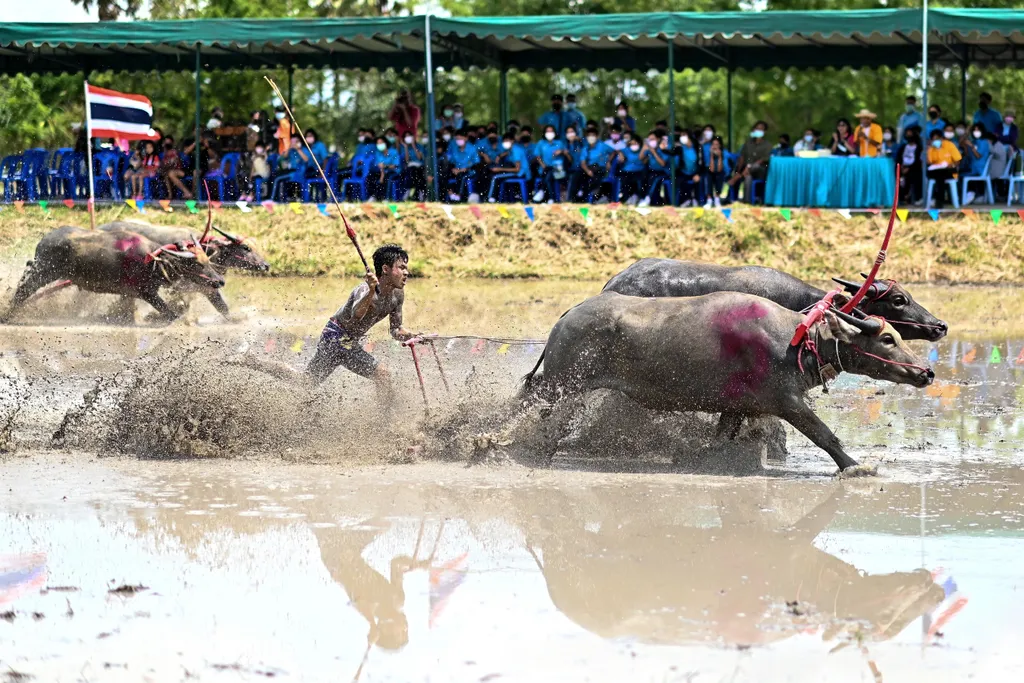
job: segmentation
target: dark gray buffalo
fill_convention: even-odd
[[[213,227],[217,235],[204,234],[199,241],[208,255],[213,266],[223,273],[226,269],[231,268],[254,272],[267,272],[271,267],[245,240]],[[192,232],[187,228],[171,226],[159,226],[141,222],[129,221],[116,221],[98,227],[103,231],[112,231],[125,230],[138,233],[155,242],[162,244],[183,242],[192,238]],[[173,289],[180,293],[195,293],[204,296],[218,312],[225,316],[229,315],[229,308],[222,294],[221,289],[188,280],[178,280]],[[131,297],[125,297],[118,308],[126,314],[131,314]]]
[[[65,225],[46,234],[37,245],[34,260],[29,262],[16,290],[11,307],[5,316],[0,316],[0,322],[7,320],[40,288],[52,283],[77,286],[80,290],[139,298],[153,306],[166,321],[179,317],[158,295],[159,288],[183,280],[214,289],[223,286],[224,279],[211,264],[204,250],[196,245],[196,241],[167,244],[154,242],[139,234],[123,230],[93,231]]]
[[[698,296],[721,291],[741,292],[766,298],[790,310],[801,311],[817,303],[826,292],[779,270],[757,266],[728,267],[715,264],[657,258],[645,258],[634,263],[610,279],[602,290],[638,297],[673,297]],[[893,280],[876,280],[857,308],[863,313],[888,319],[904,339],[937,341],[946,335],[948,326],[915,301],[905,289]],[[852,294],[860,288],[858,283],[832,278]]]
[[[808,332],[805,344],[790,346],[794,331],[804,316],[761,297],[729,292],[682,298],[639,298],[608,291],[585,301],[563,315],[551,331],[542,357],[526,378],[521,400],[536,398],[552,401],[575,398],[595,389],[617,390],[648,410],[722,413],[718,432],[734,439],[744,417],[775,416],[789,422],[832,457],[841,470],[857,465],[830,430],[805,403],[805,393],[842,371],[924,388],[931,383],[935,375],[906,345],[892,326],[877,317],[863,320],[832,310]],[[543,374],[536,374],[542,362]]]

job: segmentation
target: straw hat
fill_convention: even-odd
[[[854,115],[854,118],[860,119],[861,118],[869,118],[873,120],[877,118],[876,114],[864,108],[862,108],[859,112]]]

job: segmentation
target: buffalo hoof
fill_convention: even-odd
[[[878,469],[876,465],[859,464],[854,466],[849,467],[839,472],[839,479],[848,479],[872,476],[877,476],[878,473]]]

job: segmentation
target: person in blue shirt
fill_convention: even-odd
[[[642,188],[646,167],[645,161],[640,158],[641,144],[638,139],[631,139],[626,147],[618,152],[620,167],[619,173],[621,196],[627,197],[626,204],[634,204],[638,201]]]
[[[492,173],[488,191],[488,201],[492,203],[497,202],[497,193],[503,180],[522,179],[528,181],[531,177],[530,160],[524,147],[516,142],[516,135],[512,131],[504,133],[501,145],[502,151],[495,164],[488,170]],[[521,200],[527,201],[524,195]]]
[[[328,155],[328,151],[326,146],[320,139],[315,129],[310,128],[305,131],[305,139],[312,151],[314,157],[321,168],[325,168]],[[306,172],[306,177],[319,177],[319,173],[316,168],[316,165],[311,162],[307,165]]]
[[[555,191],[555,181],[565,177],[569,161],[568,153],[564,142],[557,137],[555,127],[547,124],[544,128],[544,138],[534,146],[534,156],[538,165],[538,182],[539,186],[533,197],[534,202],[541,202],[546,196],[549,204],[560,200]]]
[[[497,164],[498,157],[502,152],[501,143],[499,139],[497,123],[493,122],[480,131],[476,146],[480,159],[475,170],[477,179],[474,184],[481,188],[489,186],[491,181],[491,168]]]
[[[620,125],[623,129],[627,129],[635,133],[636,129],[636,121],[633,117],[629,115],[629,105],[625,100],[621,100],[618,105],[616,115],[610,123]]]
[[[946,126],[946,122],[941,115],[941,107],[934,104],[929,106],[928,113],[929,120],[924,124],[924,139],[931,139],[931,132],[935,130],[943,131]]]
[[[962,154],[968,161],[966,174],[972,176],[984,176],[988,164],[991,150],[990,142],[985,137],[987,132],[983,123],[974,123],[971,127],[970,136],[965,138],[963,145]],[[976,196],[974,192],[966,191],[963,200],[963,206],[972,203]]]
[[[879,151],[879,156],[882,156],[892,158],[898,145],[895,131],[892,127],[888,126],[883,129],[883,141]]]
[[[702,199],[701,166],[700,168],[701,150],[694,142],[694,135],[684,130],[678,135],[679,145],[673,150],[673,154],[678,160],[679,198],[683,207],[698,206]]]
[[[467,189],[467,180],[475,177],[474,166],[480,162],[480,156],[475,145],[468,144],[468,133],[464,130],[460,130],[455,133],[454,144],[448,151],[451,177],[448,189],[450,202],[460,202]],[[468,198],[472,201],[477,201],[472,195]]]
[[[563,95],[555,93],[551,97],[551,110],[545,113],[539,117],[538,124],[543,127],[550,126],[554,128],[556,138],[560,140],[564,140],[566,128],[570,123],[570,118],[567,113],[563,109]]]
[[[771,151],[771,156],[782,157],[790,157],[794,156],[793,148],[790,143],[790,136],[786,133],[779,134],[778,143]]]
[[[925,124],[924,118],[916,108],[917,101],[915,96],[911,95],[906,97],[905,112],[900,117],[897,124],[894,140],[902,140],[904,136],[904,132],[910,128],[916,126],[924,128]]]
[[[398,179],[401,168],[401,160],[398,150],[394,147],[388,145],[387,138],[382,135],[376,138],[375,143],[376,149],[373,169],[368,176],[368,196],[378,201],[383,200],[386,196],[389,180]]]
[[[582,156],[582,152],[584,144],[579,135],[575,126],[569,126],[566,131],[565,135],[566,139],[565,143],[568,156],[568,185],[567,196],[571,202],[578,197],[582,173],[581,166]]]
[[[370,164],[376,152],[374,140],[374,132],[368,129],[360,128],[357,134],[357,143],[354,149],[352,157],[347,167],[339,170],[338,177],[342,179],[350,178],[353,174],[357,162],[369,160]]]
[[[583,113],[579,111],[576,99],[576,95],[571,93],[566,95],[565,110],[568,123],[566,127],[571,126],[575,128],[578,137],[582,137],[582,132],[587,125],[586,118]]]
[[[1011,110],[1004,112],[1003,122],[1000,128],[990,132],[996,135],[999,141],[1006,145],[1015,149],[1017,148],[1019,130],[1015,123],[1015,112]]]
[[[403,184],[407,189],[406,199],[412,197],[418,200],[425,200],[427,193],[427,185],[426,168],[427,162],[426,145],[429,141],[428,137],[424,136],[417,142],[412,133],[408,133],[403,137],[400,153],[402,159],[403,173]]]
[[[290,149],[284,163],[287,165],[287,170],[276,177],[271,194],[271,200],[284,201],[284,196],[278,198],[278,188],[283,184],[288,183],[301,184],[306,175],[306,166],[313,167],[309,154],[302,144],[302,138],[296,133],[291,136]],[[285,185],[286,192],[289,186]]]
[[[597,199],[608,175],[616,152],[612,147],[599,139],[597,127],[589,127],[585,133],[585,142],[580,153],[580,166],[581,174],[576,196],[582,200],[593,194],[595,199]]]
[[[995,131],[999,131],[1003,122],[1002,115],[996,110],[991,107],[992,97],[988,92],[983,92],[979,97],[979,109],[974,113],[973,122],[983,124],[986,130]]]
[[[661,193],[668,184],[671,169],[669,148],[667,139],[658,135],[657,129],[648,133],[643,147],[640,153],[640,157],[647,169],[641,188],[644,195],[638,205],[642,207],[649,206]]]

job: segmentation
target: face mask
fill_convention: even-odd
[[[359,144],[364,144],[368,141],[367,140],[366,136],[360,135],[358,139]]]
[[[705,141],[709,141],[712,139],[713,135],[713,131],[709,130],[705,130],[703,133],[703,138]]]
[[[309,145],[311,145],[315,144],[316,140],[314,138],[308,137],[307,136],[306,141]]]
[[[803,139],[807,143],[812,143],[813,139],[813,135],[807,134],[809,135],[805,135]]]
[[[638,152],[640,148],[639,145],[637,145],[633,144],[635,145],[630,145],[630,149],[635,152]]]
[[[280,120],[284,119],[286,113],[282,112],[277,112],[275,115],[276,119]]]
[[[978,130],[974,130],[972,134],[975,139],[979,139],[983,136],[982,135],[981,131]]]
[[[935,148],[941,148],[942,144],[942,140],[935,140],[933,141],[932,142],[932,146]]]
[[[658,143],[658,139],[648,139],[647,143],[649,147],[653,149],[653,148],[657,147]]]
[[[442,135],[442,139],[447,142],[451,140],[451,135],[446,133]]]
[[[934,120],[938,118],[938,112],[930,109],[929,113],[929,117]]]
[[[462,139],[458,139],[457,138],[456,143],[459,147],[464,147],[466,143],[466,140]]]
[[[566,104],[566,109],[567,109],[571,111],[576,109],[577,105],[577,103],[573,102],[569,102],[567,103]]]
[[[453,110],[451,109],[444,109],[443,112],[443,116],[449,118],[451,118],[453,114]]]
[[[576,135],[574,132],[570,131],[566,133],[566,137],[568,141],[573,141],[576,139]]]
[[[419,143],[422,145],[426,145],[428,142],[428,137],[425,136],[420,138]]]
[[[751,137],[757,139],[759,139],[763,137],[764,133],[764,131],[760,130],[753,130],[751,133]]]
[[[587,138],[587,142],[589,145],[593,145],[597,143],[597,138],[594,136],[588,136]]]
[[[376,147],[378,150],[383,152],[387,149],[387,145],[384,143],[378,143],[377,142]]]
[[[1014,117],[1010,116],[1006,116],[1005,118],[1004,116],[1004,122],[1008,125],[1012,124],[1014,121]]]
[[[614,141],[616,141],[620,140],[621,136],[620,134],[616,133],[611,133],[610,135],[610,139]]]
[[[221,121],[215,118],[211,118],[207,123],[207,128],[211,129],[215,129],[221,127]]]
[[[892,137],[891,133],[885,132],[887,133],[883,133],[883,140],[887,141],[891,141]]]
[[[502,142],[502,146],[505,150],[509,150],[512,146],[512,142],[507,140]]]
[[[387,135],[389,136],[386,136],[387,141],[393,145],[396,140],[396,136],[391,135]]]
[[[915,109],[915,105],[911,104],[907,103],[909,104],[906,104],[906,109],[907,113],[913,113]]]
[[[680,136],[679,140],[682,145],[687,145],[689,144],[689,140],[688,136],[684,135]]]
[[[555,137],[555,133],[551,131],[547,131],[549,132],[545,132],[545,139],[549,141],[553,140]]]
[[[627,110],[623,109],[619,109],[617,113],[619,117],[623,118],[627,116]]]
[[[464,119],[462,112],[457,112],[453,114],[453,120],[456,121],[460,121]]]
[[[955,135],[960,136],[964,135],[965,131],[965,129],[961,127],[959,127],[955,129],[957,134]],[[947,137],[951,137],[953,136],[949,136]]]
[[[255,147],[254,152],[256,156],[261,156],[264,154],[264,150],[261,148],[256,148]]]
[[[951,140],[955,137],[953,132],[947,132],[944,132],[944,136],[946,140]]]
[[[404,143],[407,145],[413,144],[414,140],[413,136],[405,136],[404,139]]]

